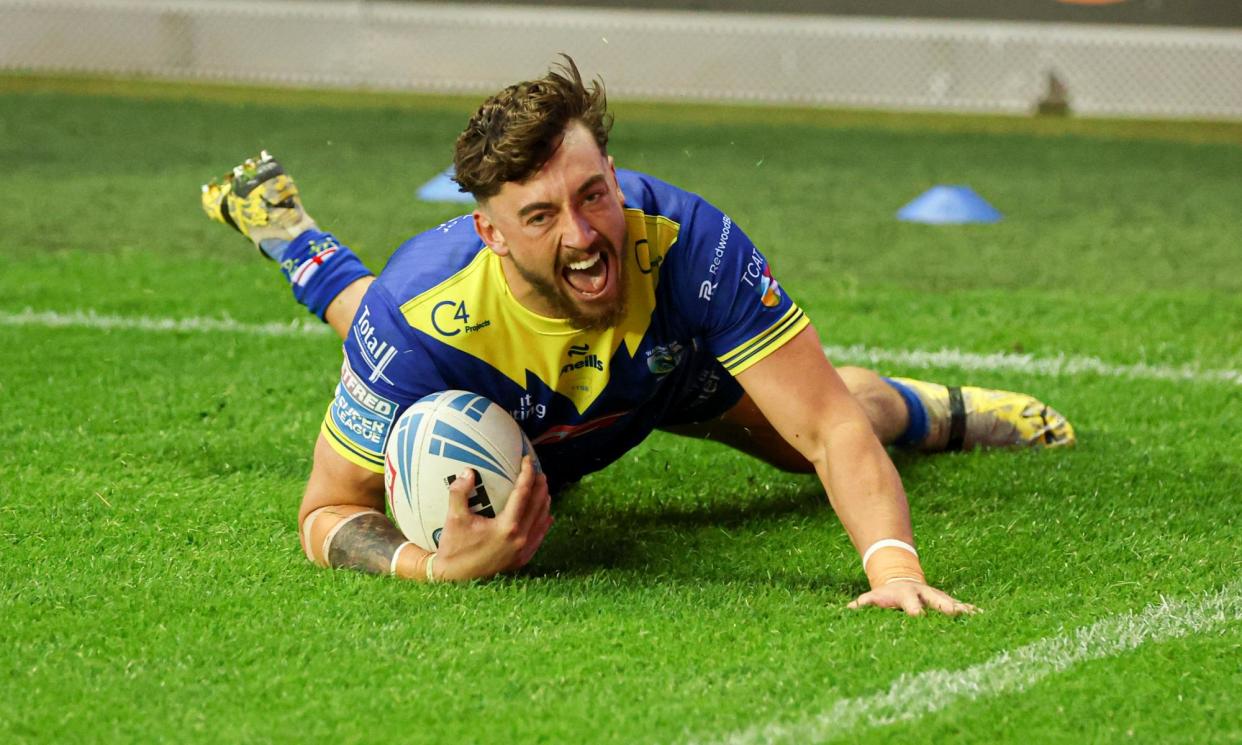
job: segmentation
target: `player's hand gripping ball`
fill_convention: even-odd
[[[522,458],[530,453],[536,471],[541,470],[532,446],[514,419],[501,407],[481,395],[459,390],[448,390],[424,397],[406,410],[396,421],[385,448],[385,492],[394,521],[408,539],[425,550],[436,552],[448,512],[449,486],[465,468],[473,468],[477,474],[475,492],[469,496],[469,508],[477,514],[491,518],[502,512],[520,472]]]

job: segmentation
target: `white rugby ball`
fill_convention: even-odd
[[[447,390],[424,397],[408,408],[396,421],[385,446],[385,490],[390,511],[396,524],[408,539],[425,550],[436,551],[448,511],[449,486],[464,469],[471,468],[477,473],[475,490],[469,497],[470,510],[491,518],[502,512],[519,474],[523,455],[535,453],[528,439],[508,412],[483,396],[460,390]]]

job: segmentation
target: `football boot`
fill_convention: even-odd
[[[257,160],[251,158],[237,166],[220,181],[214,180],[202,186],[202,206],[209,219],[231,226],[247,237],[269,258],[280,261],[284,250],[290,242],[307,230],[316,229],[316,223],[306,212],[301,203],[298,187],[274,158],[264,149]]]
[[[931,430],[919,447],[926,450],[969,450],[975,448],[1053,448],[1073,445],[1076,441],[1073,427],[1063,415],[1034,397],[1020,393],[970,386],[948,386],[903,378],[893,379],[915,391],[927,410]]]

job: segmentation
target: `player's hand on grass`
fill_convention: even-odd
[[[494,518],[481,517],[470,510],[468,500],[476,485],[476,474],[469,469],[450,484],[449,510],[438,548],[435,569],[437,579],[462,580],[490,577],[498,573],[516,570],[528,563],[541,544],[553,522],[546,476],[535,472],[531,458],[523,457],[520,473],[503,512]]]
[[[852,609],[870,606],[885,608],[899,609],[912,616],[921,615],[925,609],[931,609],[951,616],[975,613],[979,610],[975,606],[961,602],[944,592],[924,583],[899,581],[887,584],[862,594],[847,606]]]

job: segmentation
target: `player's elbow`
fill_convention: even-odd
[[[309,512],[301,511],[299,515],[298,530],[300,543],[304,554],[308,561],[318,566],[327,567],[327,558],[323,549],[323,537],[317,534],[315,529],[322,512],[328,508],[321,508]]]

